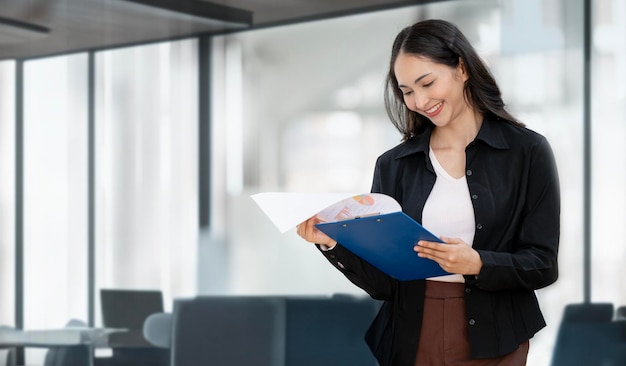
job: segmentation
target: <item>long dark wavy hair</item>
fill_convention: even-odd
[[[397,58],[400,53],[424,57],[434,62],[456,68],[462,59],[468,78],[464,86],[464,96],[468,103],[476,110],[484,114],[491,114],[498,119],[522,126],[524,125],[506,111],[499,87],[488,69],[471,44],[456,26],[446,21],[432,19],[419,22],[405,28],[397,35],[393,44],[384,96],[386,111],[393,124],[400,132],[405,140],[409,139],[423,131],[432,122],[426,117],[410,110],[405,105],[402,92],[398,87],[398,82],[394,72],[394,65]]]

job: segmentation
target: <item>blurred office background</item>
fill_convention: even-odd
[[[590,301],[626,305],[626,244],[626,22],[626,3],[620,0],[592,0],[590,145],[585,145],[584,0],[453,0],[240,31],[201,39],[192,38],[34,59],[0,60],[0,324],[14,325],[16,312],[23,314],[23,328],[55,328],[76,317],[101,325],[97,288],[162,289],[168,307],[173,298],[203,294],[363,294],[291,230],[282,236],[248,196],[262,191],[368,192],[376,156],[400,142],[400,136],[385,116],[382,94],[391,44],[399,29],[420,19],[441,18],[456,23],[476,47],[495,75],[511,112],[550,141],[557,158],[562,190],[562,231],[559,281],[537,293],[548,324],[531,342],[528,365],[548,365],[564,306],[584,301],[585,234],[591,233]],[[203,103],[209,107],[210,133],[202,146],[198,118]],[[23,273],[23,309],[16,309],[16,273]],[[201,77],[209,78],[207,100],[200,100]],[[585,232],[585,198],[591,198],[589,231]],[[23,74],[22,93],[16,93],[16,67]],[[202,199],[210,203],[204,219],[197,218]],[[36,363],[43,351],[28,349],[26,357]],[[591,174],[591,189],[585,197],[585,172]],[[210,148],[210,159],[201,160],[199,149]],[[16,257],[23,256],[23,271],[16,271]],[[15,110],[16,98],[23,98],[23,111]],[[209,178],[206,187],[198,187],[202,174]],[[583,169],[586,157],[591,157],[591,171]],[[16,191],[24,196],[16,212]],[[88,132],[89,113],[93,113],[94,127]],[[93,249],[86,245],[88,235],[93,235]],[[16,254],[16,234],[23,243]],[[24,124],[15,129],[16,113]],[[93,278],[95,291],[89,289],[88,278]],[[93,83],[93,98],[87,89]]]

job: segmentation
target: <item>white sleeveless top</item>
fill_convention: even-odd
[[[453,238],[460,238],[465,242],[472,246],[475,233],[475,221],[474,212],[465,175],[458,179],[451,176],[439,163],[433,151],[429,148],[429,156],[437,177],[435,184],[425,204],[422,215],[422,225],[438,237],[443,236]],[[456,274],[444,276],[427,278],[429,280],[464,283],[464,277]]]

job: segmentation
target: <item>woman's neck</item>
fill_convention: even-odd
[[[475,139],[479,131],[483,121],[483,117],[482,113],[476,112],[470,114],[465,118],[441,127],[435,127],[431,135],[430,142],[431,147],[436,150],[441,149],[455,148],[464,150],[467,145]]]

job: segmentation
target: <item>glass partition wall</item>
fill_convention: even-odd
[[[87,319],[87,248],[85,241],[87,234],[87,145],[87,54],[80,54],[24,62],[24,69],[24,232],[24,329],[63,327],[70,319]],[[46,350],[28,349],[27,359],[31,362]]]
[[[197,146],[198,122],[198,71],[197,40],[185,40],[98,52],[96,56],[95,146],[96,288],[156,289],[163,291],[166,309],[171,309],[171,298],[196,294],[196,254],[198,223],[198,150]],[[98,299],[95,314],[100,315]]]
[[[592,301],[607,302],[622,306],[626,305],[626,267],[623,262],[626,257],[626,225],[626,168],[626,100],[626,3],[618,0],[594,1],[593,14],[593,44],[591,84],[592,106],[591,110],[592,126],[592,208],[591,283]]]
[[[24,61],[23,71],[23,228],[23,325],[25,329],[61,328],[72,319],[89,322],[89,288],[94,285],[96,325],[101,325],[98,290],[102,288],[155,289],[163,291],[166,309],[171,309],[172,297],[190,296],[196,293],[196,263],[198,195],[197,173],[198,79],[197,40],[192,39],[116,50],[101,51],[94,55],[94,85],[90,91],[90,56],[86,53]],[[0,188],[1,207],[0,268],[2,275],[0,324],[13,325],[15,316],[15,160],[15,62],[2,62],[0,66],[0,112],[0,128],[2,143],[0,150],[0,169],[4,178]],[[89,162],[89,94],[95,95],[94,122],[95,158]],[[25,361],[29,364],[42,364],[46,350],[28,348]],[[90,163],[94,171],[94,207],[89,204]],[[89,230],[93,230],[95,239],[93,258],[89,253]],[[94,283],[90,285],[90,260],[95,264]],[[89,222],[90,209],[96,218],[92,228]]]
[[[2,61],[0,65],[0,175],[3,179],[0,185],[0,325],[15,326],[15,148],[15,111],[16,61]],[[2,351],[0,349],[0,358]]]

